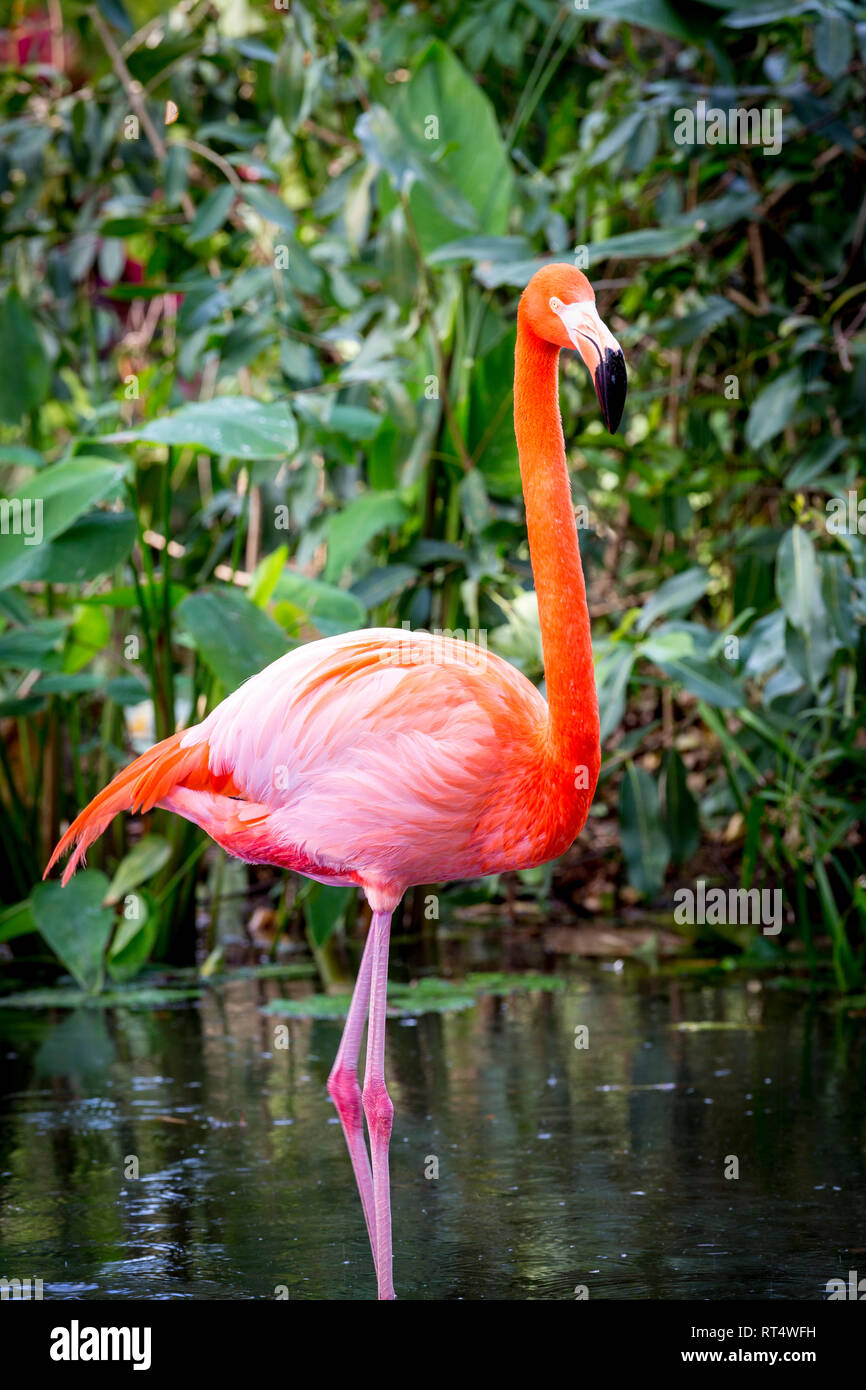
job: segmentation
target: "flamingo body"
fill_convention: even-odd
[[[65,884],[88,846],[117,812],[164,807],[199,825],[227,851],[247,861],[280,865],[329,884],[360,884],[374,908],[393,908],[412,884],[476,877],[545,862],[570,845],[584,822],[599,769],[590,769],[591,781],[563,775],[548,749],[547,705],[537,689],[508,662],[471,644],[423,632],[408,633],[382,628],[328,638],[292,650],[239,687],[201,723],[160,743],[119,774],[73,823],[57,847],[48,868],[71,844],[77,846],[62,875]]]
[[[467,878],[534,866],[556,857],[570,845],[585,822],[600,770],[599,721],[587,602],[570,491],[558,397],[558,362],[561,348],[576,347],[590,371],[607,428],[618,428],[627,381],[621,348],[597,313],[592,287],[581,272],[571,265],[548,265],[535,273],[520,301],[515,361],[514,416],[545,665],[547,702],[522,674],[492,653],[444,636],[373,629],[318,641],[291,651],[236,690],[198,725],[161,742],[125,769],[78,815],[53,852],[46,875],[63,852],[73,850],[62,880],[64,884],[116,813],[164,807],[199,825],[227,851],[247,861],[280,865],[328,884],[358,884],[374,911],[347,1020],[328,1086],[345,1134],[373,1252],[379,1299],[393,1299],[389,1155],[393,1111],[384,1073],[387,966],[391,914],[409,885]],[[356,1075],[365,1023],[368,1040],[363,1094]]]

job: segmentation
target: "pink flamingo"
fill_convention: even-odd
[[[574,346],[590,369],[607,429],[617,430],[625,401],[626,375],[622,350],[599,316],[587,277],[571,265],[551,264],[536,272],[520,299],[515,362],[514,416],[543,646],[547,699],[508,662],[459,641],[431,634],[372,629],[318,641],[287,653],[225,699],[202,723],[160,742],[113,779],[67,829],[45,869],[74,844],[63,884],[117,812],[166,808],[201,826],[222,848],[248,862],[284,866],[327,884],[361,886],[372,909],[372,920],[342,1038],[328,1083],[345,1135],[371,1243],[380,1299],[394,1299],[388,1154],[394,1112],[385,1081],[384,1053],[389,932],[393,912],[409,885],[472,878],[541,864],[564,853],[585,823],[600,767],[599,720],[589,620],[558,402],[559,350]],[[361,1039],[369,1013],[363,1094],[357,1078]],[[371,1151],[365,1143],[362,1112],[366,1115]]]

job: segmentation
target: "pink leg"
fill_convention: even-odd
[[[375,1265],[376,1257],[375,1216],[372,1174],[364,1133],[360,1087],[356,1076],[361,1040],[368,1008],[373,958],[374,931],[371,926],[365,946],[345,1027],[327,1086],[338,1113],[346,1140],[361,1200]]]
[[[392,1252],[389,1171],[389,1147],[392,1124],[393,1106],[386,1087],[384,1072],[384,1052],[388,955],[391,912],[377,912],[373,914],[370,935],[373,939],[372,974],[363,1105],[370,1135],[375,1221],[375,1242],[374,1247],[379,1300],[395,1299],[392,1277]]]

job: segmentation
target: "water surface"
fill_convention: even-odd
[[[425,1299],[572,1299],[584,1285],[592,1298],[822,1298],[827,1280],[866,1267],[866,1053],[862,1018],[750,979],[689,984],[587,964],[555,992],[483,998],[469,1011],[390,1020],[386,1060],[395,1108],[392,1171],[396,1285],[399,1297]],[[210,992],[200,1001],[161,1008],[0,1013],[6,1094],[0,1114],[0,1275],[43,1278],[46,1298],[262,1299],[284,1285],[292,1298],[370,1299],[375,1288],[365,1231],[340,1128],[324,1087],[342,1027],[332,1020],[289,1020],[287,1048],[277,1047],[279,1020],[262,1011],[269,999],[306,988],[281,981],[242,980]]]

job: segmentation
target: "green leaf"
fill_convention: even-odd
[[[51,367],[38,335],[32,315],[16,289],[11,289],[0,306],[0,421],[16,425],[21,418],[41,405],[47,397],[51,379]]]
[[[672,859],[678,863],[684,863],[695,853],[700,842],[700,831],[698,807],[687,785],[686,770],[682,758],[675,749],[667,749],[663,761],[660,782],[663,827],[670,845]]]
[[[231,184],[226,183],[217,187],[205,197],[198,206],[195,216],[187,232],[187,240],[190,245],[206,239],[215,233],[223,224],[230,211],[236,195]]]
[[[34,932],[38,930],[32,911],[31,901],[28,899],[0,911],[0,944]]]
[[[585,17],[594,21],[599,18],[614,20],[656,31],[687,43],[693,41],[694,36],[686,26],[673,7],[664,0],[591,0]]]
[[[68,987],[58,987],[32,990],[3,996],[2,1007],[41,1010],[59,1008],[114,1008],[118,1007],[139,1008],[150,1010],[163,1008],[172,1003],[183,1003],[200,998],[202,994],[202,989],[185,989],[144,987],[104,990],[98,994],[92,994]]]
[[[42,544],[65,531],[96,502],[111,493],[122,479],[126,465],[95,457],[77,456],[33,474],[9,499],[12,506],[17,502],[20,521],[3,540],[3,558],[0,564],[0,587],[7,587],[25,580],[47,563],[39,553]]]
[[[361,115],[355,124],[355,133],[369,162],[387,174],[398,194],[410,195],[416,184],[426,185],[428,197],[435,215],[448,226],[450,237],[454,225],[471,229],[477,226],[477,216],[473,206],[407,139],[401,127],[384,107],[375,105]]]
[[[367,613],[356,596],[333,585],[284,568],[279,576],[273,595],[279,608],[280,603],[290,604],[324,636],[331,636],[361,628]],[[292,635],[301,636],[299,623],[292,630]]]
[[[28,569],[27,579],[67,585],[80,584],[110,572],[130,556],[136,537],[135,518],[131,512],[106,512],[94,511],[80,518],[59,536],[34,550],[33,560]]]
[[[336,581],[372,539],[384,531],[401,526],[408,516],[407,508],[395,492],[368,492],[358,497],[340,512],[333,515],[328,523],[328,551],[325,572],[326,581]]]
[[[427,264],[433,266],[463,262],[474,263],[486,261],[511,262],[529,257],[531,253],[530,243],[523,236],[488,236],[481,235],[454,239],[436,248],[427,256]]]
[[[662,826],[657,785],[649,774],[629,761],[626,766],[621,787],[620,804],[620,830],[622,847],[628,868],[630,884],[644,895],[652,896],[659,892],[664,882],[665,872],[670,859],[670,847]]]
[[[640,633],[646,632],[654,620],[661,615],[682,614],[691,609],[698,600],[704,596],[709,588],[710,578],[709,572],[702,567],[698,566],[685,570],[663,582],[643,607],[635,625],[635,630]]]
[[[853,38],[851,24],[845,16],[833,10],[829,9],[822,13],[814,30],[814,46],[815,60],[819,69],[824,76],[832,80],[837,80],[846,72],[853,55]]]
[[[353,584],[351,592],[367,611],[387,601],[403,591],[418,579],[418,572],[415,567],[407,564],[378,566]]]
[[[430,179],[415,185],[410,192],[410,203],[422,250],[425,254],[453,239],[462,227],[487,236],[499,236],[508,232],[508,220],[514,199],[514,176],[492,101],[444,42],[433,40],[415,62],[410,81],[391,88],[389,103],[394,122],[425,155],[425,164],[448,184],[445,188]],[[438,119],[438,130],[431,126],[430,117]],[[385,198],[382,203],[386,210],[392,198]],[[454,189],[458,205],[449,192]]]
[[[320,395],[297,395],[295,402],[298,413],[312,422],[320,429],[330,434],[343,436],[358,442],[374,439],[381,427],[383,416],[364,407],[334,403]]]
[[[294,133],[310,113],[319,80],[319,69],[297,32],[290,32],[271,68],[271,98],[274,108],[290,133]]]
[[[855,619],[852,606],[853,580],[843,556],[836,553],[821,553],[820,562],[822,599],[835,633],[841,644],[854,652],[858,644],[860,628]]]
[[[128,917],[125,909],[110,946],[106,962],[109,975],[118,984],[134,978],[148,961],[156,943],[159,932],[159,918],[146,894],[136,894],[134,901],[129,904],[130,912]]]
[[[804,631],[787,623],[785,631],[785,647],[788,664],[814,691],[818,690],[827,675],[834,652],[838,649],[839,644],[825,616]]]
[[[715,633],[699,624],[680,620],[673,620],[657,628],[639,644],[638,651],[647,660],[651,661],[698,697],[720,707],[738,707],[745,703],[745,692],[716,651],[719,642]]]
[[[746,0],[739,0],[739,5],[733,8],[735,12],[725,17],[723,23],[733,28],[762,27],[781,21],[792,20],[815,8],[815,0],[788,0],[788,3],[778,4],[771,3],[757,8]],[[718,0],[711,0],[712,4]]]
[[[121,861],[111,882],[106,898],[107,904],[115,904],[142,883],[151,878],[167,863],[171,855],[171,846],[163,837],[155,834],[149,834],[142,837]]]
[[[285,653],[291,646],[280,627],[236,589],[225,588],[199,591],[184,598],[177,609],[177,617],[193,640],[202,658],[217,678],[229,692]]]
[[[344,918],[349,903],[356,891],[353,887],[334,887],[313,882],[306,894],[303,906],[307,930],[313,943],[321,948]]]
[[[280,458],[295,452],[298,442],[297,427],[293,414],[284,402],[265,404],[244,396],[221,396],[205,402],[195,402],[182,406],[174,413],[149,422],[134,430],[120,432],[106,437],[113,442],[141,441],[170,445],[195,445],[214,454],[244,459]]]
[[[626,145],[632,135],[645,121],[645,113],[641,110],[631,112],[615,124],[593,149],[587,161],[587,168],[593,168],[606,163]]]
[[[103,977],[103,957],[113,926],[113,913],[103,905],[108,888],[108,879],[98,870],[86,870],[80,872],[63,888],[58,881],[41,883],[34,888],[31,898],[33,916],[40,933],[65,967],[86,993],[96,993],[101,986]]]
[[[7,668],[18,669],[41,668],[49,656],[58,655],[66,630],[66,624],[60,619],[40,619],[26,627],[12,628],[0,635],[0,669]]]
[[[459,485],[459,493],[462,516],[467,530],[472,534],[476,534],[484,530],[491,520],[491,510],[483,475],[477,468],[472,468],[465,473]]]
[[[623,259],[640,259],[672,256],[695,240],[700,232],[693,226],[667,228],[647,228],[597,241],[588,243],[589,263],[595,265],[610,258]]]
[[[751,448],[757,450],[781,433],[791,421],[801,396],[803,383],[800,369],[795,367],[777,377],[758,393],[751,407],[745,430],[746,441]]]
[[[290,232],[295,232],[296,220],[292,212],[278,196],[252,183],[247,183],[244,188],[243,196],[246,202],[264,219]]]
[[[794,526],[785,533],[778,548],[776,566],[776,592],[790,624],[803,631],[809,631],[818,619],[823,617],[820,580],[815,549],[809,534],[801,526]]]
[[[699,232],[694,226],[667,228],[650,228],[586,243],[588,264],[593,267],[609,259],[646,259],[673,256],[697,239]],[[476,266],[475,276],[484,287],[490,289],[505,285],[523,288],[541,266],[557,263],[574,263],[562,254],[512,262],[482,261]]]
[[[601,723],[601,742],[605,741],[621,723],[624,716],[628,684],[632,671],[636,654],[635,646],[629,642],[613,642],[599,657],[596,670],[596,675]]]
[[[248,600],[262,610],[266,608],[273,594],[288,557],[288,547],[284,545],[279,547],[261,560],[252,575],[246,591]]]

